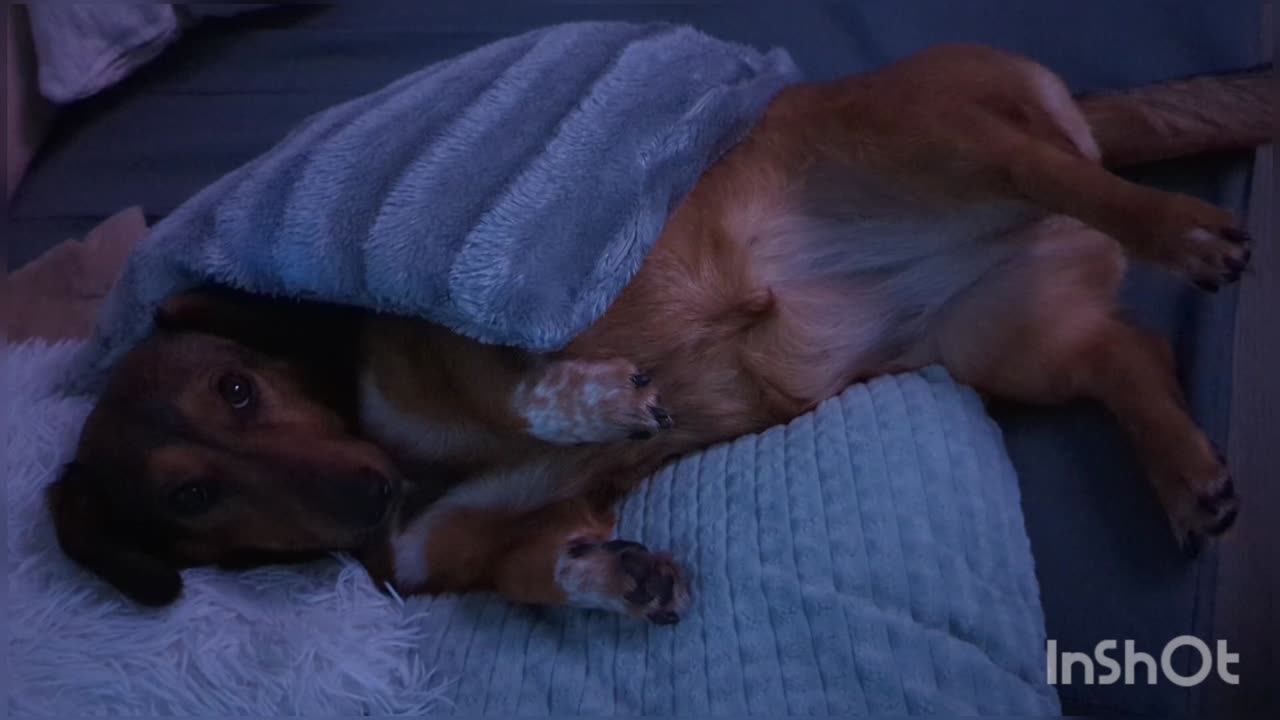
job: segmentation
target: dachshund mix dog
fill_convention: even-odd
[[[332,551],[356,552],[374,577],[403,593],[493,591],[518,602],[598,608],[664,623],[676,622],[690,602],[687,576],[668,556],[613,536],[615,503],[671,457],[795,418],[857,380],[937,364],[985,394],[1037,404],[1089,398],[1105,404],[1129,433],[1178,542],[1191,552],[1232,525],[1238,505],[1224,461],[1188,415],[1167,344],[1121,319],[1115,300],[1129,257],[1156,263],[1207,291],[1237,280],[1250,258],[1249,240],[1229,213],[1199,200],[1134,184],[1104,169],[1198,153],[1254,147],[1268,141],[1274,109],[1266,74],[1207,77],[1076,100],[1054,74],[1030,60],[981,46],[942,46],[837,83],[795,85],[778,94],[747,138],[707,170],[672,215],[642,268],[602,318],[561,352],[544,356],[476,343],[419,320],[213,290],[174,297],[158,318],[157,331],[121,361],[83,429],[75,457],[47,494],[64,552],[143,604],[168,604],[181,594],[180,568],[204,564],[239,566],[300,559]]]

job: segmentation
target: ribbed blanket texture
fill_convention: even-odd
[[[411,74],[372,94],[330,108],[305,121],[274,148],[207,187],[157,224],[135,252],[104,308],[93,342],[82,356],[74,390],[99,387],[107,368],[150,330],[155,310],[168,296],[214,281],[253,292],[351,304],[423,317],[476,340],[542,351],[559,349],[598,318],[639,268],[670,213],[711,163],[742,138],[777,92],[800,78],[786,51],[764,52],[716,40],[683,25],[589,22],[554,26],[506,39]]]

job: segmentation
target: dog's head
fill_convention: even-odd
[[[357,339],[342,311],[266,301],[225,293],[199,293],[172,301],[156,322],[159,330],[120,361],[84,426],[75,456],[46,495],[63,551],[140,603],[163,606],[181,594],[180,568],[208,564],[244,566],[311,557],[328,551],[357,549],[380,535],[401,491],[401,481],[388,455],[354,434],[354,365]]]

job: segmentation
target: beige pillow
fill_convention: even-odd
[[[68,240],[56,246],[19,270],[0,280],[0,307],[6,315],[8,340],[14,343],[37,337],[52,340],[87,337],[102,302],[121,272],[132,250],[148,231],[142,209],[133,207],[118,213],[91,230],[83,240]]]

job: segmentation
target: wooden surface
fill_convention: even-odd
[[[1234,686],[1213,682],[1204,698],[1206,717],[1280,716],[1280,235],[1276,215],[1278,188],[1275,181],[1275,144],[1263,150],[1255,169],[1249,226],[1256,240],[1252,270],[1241,285],[1237,319],[1232,409],[1228,454],[1243,506],[1235,529],[1220,541],[1214,614],[1215,639],[1227,639],[1231,651],[1239,654],[1240,685]],[[1266,11],[1264,45],[1273,49],[1275,16]]]

